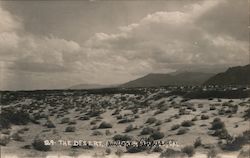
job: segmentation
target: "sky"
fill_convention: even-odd
[[[50,89],[67,88],[77,84],[119,84],[132,80],[150,73],[166,73],[184,70],[190,71],[201,68],[211,68],[215,71],[221,67],[244,65],[249,63],[249,7],[248,0],[131,0],[98,0],[84,1],[76,0],[72,1],[60,0],[47,1],[23,0],[21,1],[0,1],[0,89],[7,90]]]

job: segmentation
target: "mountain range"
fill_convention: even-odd
[[[240,66],[229,68],[227,71],[217,74],[209,79],[203,84],[208,85],[250,85],[250,64],[245,66]]]
[[[181,72],[183,73],[175,74],[155,74],[153,73],[137,79],[126,83],[121,85],[121,87],[128,87],[126,88],[135,87],[155,87],[173,85],[200,85],[204,83],[207,80],[215,74],[210,73],[194,72]]]
[[[121,87],[127,88],[140,87],[156,87],[174,85],[182,86],[191,85],[250,85],[250,63],[249,65],[243,66],[238,66],[229,68],[224,72],[219,73],[197,72],[190,72],[186,71],[170,73],[166,74],[160,73],[151,73],[147,75],[120,85],[109,85],[89,84],[81,84],[70,87],[69,89],[98,89],[102,88]]]

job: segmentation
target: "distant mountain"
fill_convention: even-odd
[[[104,88],[113,87],[109,85],[105,85],[93,84],[77,84],[79,85],[75,85],[69,88],[70,89],[77,89],[75,90],[82,89],[97,89]]]
[[[126,83],[120,86],[123,87],[155,87],[173,85],[200,85],[214,75],[213,73],[209,73],[193,72],[183,72],[176,74],[172,73],[168,74],[155,74],[153,73],[137,79]]]
[[[214,76],[207,80],[204,84],[207,85],[250,85],[250,63],[249,65],[243,66],[239,66],[230,68],[226,71],[222,73],[220,73]]]

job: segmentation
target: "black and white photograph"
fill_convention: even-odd
[[[0,158],[250,158],[250,0],[245,0],[0,0]]]

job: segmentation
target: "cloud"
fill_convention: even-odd
[[[146,64],[145,70],[154,71],[160,71],[155,68],[162,67],[158,65],[166,65],[165,69],[170,68],[179,69],[178,65],[185,66],[197,64],[198,65],[210,65],[223,64],[228,65],[232,64],[235,65],[242,64],[242,62],[247,62],[246,58],[248,54],[248,42],[240,40],[229,31],[228,33],[223,33],[211,34],[211,30],[201,24],[204,18],[208,18],[212,15],[215,16],[219,12],[211,13],[218,8],[227,8],[227,9],[220,11],[225,19],[229,19],[232,17],[227,17],[227,13],[233,5],[232,1],[206,1],[188,6],[182,11],[175,11],[171,12],[163,11],[150,14],[138,22],[127,26],[120,27],[120,32],[116,34],[112,34],[98,33],[87,42],[86,46],[91,48],[93,52],[107,52],[100,55],[103,57],[107,55],[111,55],[118,56],[124,60],[134,61],[140,63],[139,61],[143,60]],[[218,23],[214,25],[214,30],[223,30],[225,26]],[[234,7],[239,13],[242,8],[238,7]],[[238,33],[238,28],[234,28],[234,32]],[[139,66],[135,65],[134,70]],[[210,23],[214,21],[206,20]],[[238,6],[242,6],[242,2]],[[244,26],[247,23],[243,23]]]
[[[240,65],[248,62],[248,39],[246,35],[249,31],[245,28],[248,24],[244,0],[240,1],[236,3],[230,0],[214,1],[207,0],[188,5],[178,10],[170,11],[159,11],[146,15],[140,20],[126,26],[119,26],[117,33],[111,33],[99,32],[94,35],[85,42],[79,43],[54,36],[35,35],[23,29],[21,20],[0,7],[0,18],[5,20],[0,22],[0,46],[1,50],[0,55],[1,60],[0,63],[1,74],[6,74],[0,81],[0,85],[22,87],[22,85],[34,87],[54,87],[61,87],[64,85],[87,82],[98,83],[121,83],[146,74],[152,72],[168,72],[190,67],[221,65]],[[56,80],[59,82],[55,84],[52,80]]]

